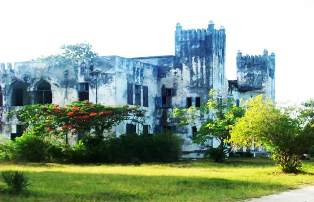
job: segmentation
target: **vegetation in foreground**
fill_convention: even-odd
[[[301,158],[303,154],[308,154],[311,148],[314,144],[314,103],[311,101],[304,104],[303,108],[279,108],[270,100],[265,99],[261,96],[256,96],[256,97],[247,102],[247,109],[244,116],[238,120],[234,127],[232,127],[230,142],[236,145],[249,147],[252,143],[256,146],[262,146],[272,153],[272,157],[280,166],[283,172],[290,173],[296,173],[301,171],[302,165]]]
[[[273,193],[296,187],[301,185],[314,183],[314,161],[307,161],[304,165],[304,173],[296,174],[284,174],[277,168],[272,161],[263,159],[232,159],[220,164],[205,161],[183,162],[168,164],[144,164],[140,166],[128,165],[79,165],[26,163],[22,164],[6,163],[4,162],[0,164],[0,171],[17,170],[24,172],[29,179],[30,185],[28,194],[16,195],[11,195],[3,190],[7,188],[2,178],[0,180],[0,201],[15,201],[13,202],[26,201],[96,201],[237,201],[249,198]]]

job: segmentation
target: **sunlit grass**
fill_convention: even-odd
[[[34,164],[28,163],[24,164],[8,163],[0,163],[0,171],[7,170],[15,170],[24,171],[29,178],[32,185],[31,185],[29,193],[19,196],[11,196],[4,192],[0,192],[0,201],[111,201],[236,201],[240,200],[272,193],[288,189],[307,184],[314,184],[314,162],[306,162],[304,166],[304,173],[296,175],[294,174],[283,174],[270,160],[230,160],[225,163],[219,164],[204,161],[188,162],[184,162],[169,164],[144,164],[140,166],[126,165],[80,165],[58,164]],[[1,178],[0,183],[0,189],[5,189],[5,185]]]

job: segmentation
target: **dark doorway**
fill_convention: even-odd
[[[186,107],[188,108],[192,106],[192,97],[187,97],[186,100]]]
[[[201,105],[201,101],[200,97],[196,97],[195,100],[195,107],[200,107]]]
[[[143,125],[143,135],[148,135],[149,133],[149,125]]]
[[[39,81],[38,85],[37,83],[37,88],[35,92],[35,98],[34,103],[37,104],[51,104],[52,102],[52,95],[51,86],[48,82],[43,80],[44,81]]]
[[[79,83],[78,89],[78,93],[79,101],[85,101],[85,100],[89,101],[89,83],[85,82],[81,82],[83,83]]]
[[[195,138],[197,134],[197,127],[196,126],[192,126],[192,137]]]
[[[136,134],[136,125],[134,124],[126,124],[126,134]]]
[[[171,88],[165,88],[163,85],[162,90],[162,107],[165,108],[170,108],[172,104],[173,89]]]

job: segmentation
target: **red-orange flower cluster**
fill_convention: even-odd
[[[70,117],[74,116],[74,112],[68,112],[67,115],[68,116]]]
[[[83,115],[81,116],[77,116],[77,119],[81,119],[85,120],[91,118],[87,115]]]
[[[105,112],[100,112],[99,115],[103,116],[107,116],[112,114],[112,111],[103,111]]]
[[[63,125],[62,128],[64,130],[73,128],[72,127],[72,126],[67,124]]]
[[[92,112],[88,115],[92,117],[97,116],[97,113],[96,112]]]
[[[72,109],[74,111],[79,111],[81,109],[77,106],[73,106]]]

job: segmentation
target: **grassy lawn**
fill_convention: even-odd
[[[31,182],[30,193],[17,196],[12,196],[3,191],[0,192],[0,201],[27,201],[31,202],[40,201],[56,201],[60,202],[65,201],[162,201],[236,201],[253,197],[274,193],[306,184],[314,184],[314,161],[307,161],[304,165],[305,173],[296,175],[292,174],[282,174],[270,160],[256,160],[234,159],[222,164],[202,161],[192,162],[184,162],[169,164],[144,164],[140,166],[126,165],[80,165],[58,164],[17,164],[4,162],[0,163],[0,171],[7,170],[16,170],[25,171]],[[0,177],[0,189],[3,190],[6,186]]]

